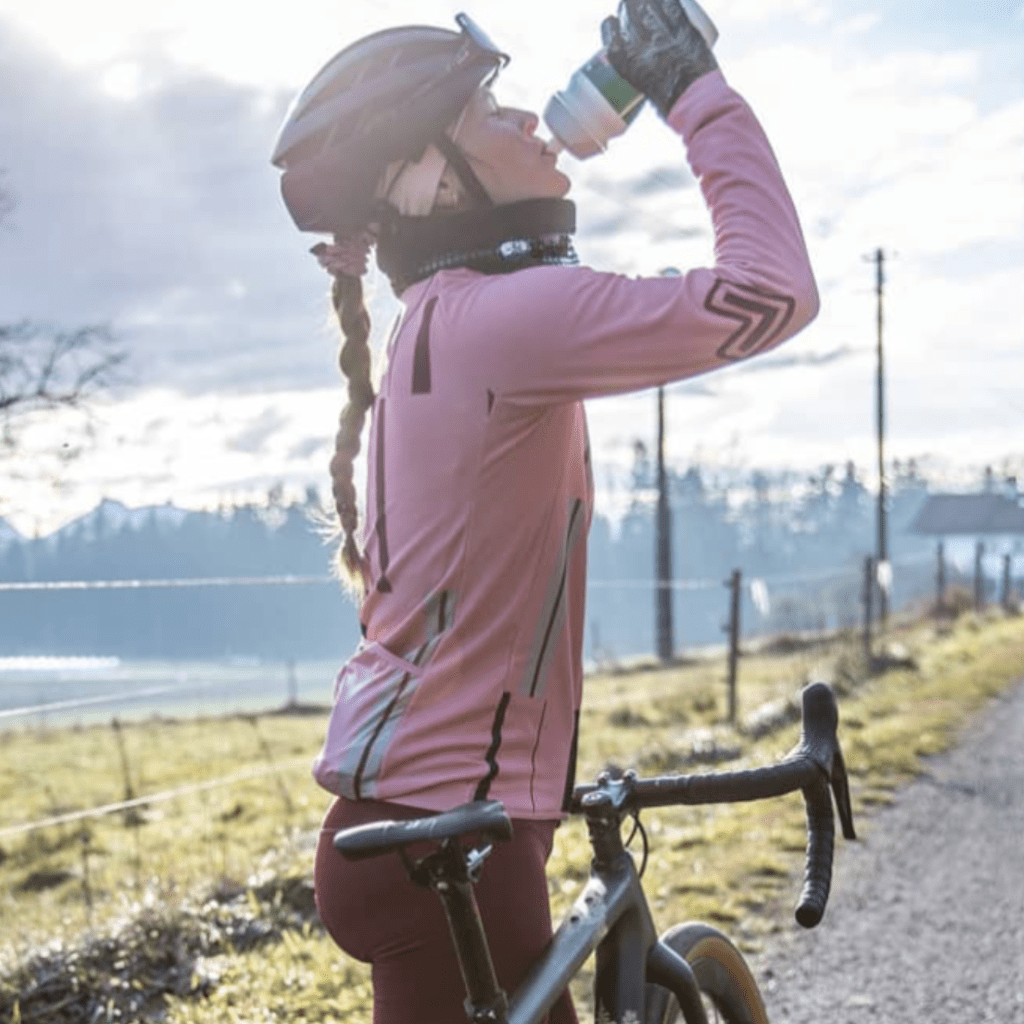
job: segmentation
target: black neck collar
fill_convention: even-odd
[[[571,241],[575,228],[575,206],[571,201],[558,199],[533,199],[484,209],[452,214],[437,214],[426,217],[405,217],[395,214],[383,219],[377,241],[377,263],[389,278],[396,294],[441,270],[464,267],[486,274],[502,274],[535,266],[579,263]]]

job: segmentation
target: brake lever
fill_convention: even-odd
[[[824,682],[816,682],[805,687],[802,692],[802,723],[800,740],[786,758],[806,757],[818,766],[830,783],[840,820],[844,839],[856,840],[845,761],[837,738],[838,710],[833,690]]]
[[[830,782],[840,820],[844,838],[848,840],[856,840],[847,774],[843,755],[837,739],[833,761],[833,770],[830,776]]]

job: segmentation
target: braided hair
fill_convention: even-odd
[[[382,174],[392,165],[419,162],[432,142],[440,139],[483,85],[490,84],[509,60],[464,13],[456,16],[457,31],[414,25],[375,32],[349,45],[327,62],[293,101],[275,141],[271,162],[282,171],[281,192],[286,208],[299,230],[333,235],[338,246],[376,220]],[[341,574],[355,592],[366,594],[370,568],[355,539],[360,521],[352,470],[366,416],[375,398],[370,378],[369,317],[364,302],[361,274],[354,265],[328,266],[333,276],[332,299],[344,338],[338,363],[348,383],[348,402],[342,410],[330,469],[341,544],[338,561]]]
[[[362,595],[366,588],[368,565],[356,542],[359,515],[354,478],[354,461],[360,450],[360,440],[367,413],[376,397],[371,383],[370,318],[365,306],[361,278],[350,274],[339,273],[334,276],[331,295],[343,336],[339,359],[340,372],[348,380],[348,400],[341,412],[333,457],[330,462],[333,495],[341,541],[338,553],[338,566],[343,579],[352,592]]]

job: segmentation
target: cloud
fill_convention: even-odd
[[[19,204],[0,236],[0,322],[28,315],[58,323],[110,322],[132,353],[134,385],[96,422],[98,449],[71,463],[38,455],[77,443],[80,429],[55,420],[32,434],[36,462],[4,463],[7,476],[33,482],[18,503],[45,510],[74,501],[83,510],[109,486],[128,504],[174,499],[199,504],[248,496],[276,481],[323,480],[343,393],[336,365],[339,337],[324,278],[284,211],[267,153],[291,90],[344,38],[407,18],[450,25],[446,0],[335,4],[314,0],[249,12],[252,30],[241,40],[232,4],[183,0],[150,37],[115,44],[98,29],[119,24],[111,7],[81,16],[96,55],[63,61],[0,21],[0,57],[10,89],[0,110],[0,161]],[[1024,413],[1015,388],[1024,375],[1015,302],[1024,263],[1024,119],[1017,5],[985,5],[965,21],[962,5],[891,5],[872,14],[825,0],[717,0],[709,10],[723,34],[717,51],[728,78],[750,102],[766,129],[795,198],[822,294],[819,319],[778,354],[672,387],[672,452],[717,451],[738,437],[751,465],[873,459],[874,249],[888,253],[884,319],[893,452],[930,448],[976,460],[1019,444]],[[649,109],[598,160],[563,158],[579,208],[577,246],[585,263],[630,275],[712,262],[710,220],[679,141]],[[596,47],[603,4],[583,1],[546,7],[542,23],[517,6],[490,6],[479,20],[515,57],[498,82],[504,100],[536,109]],[[653,400],[646,395],[592,404],[595,459],[629,459],[628,434],[651,437]],[[398,307],[385,282],[371,274],[367,287],[378,350]],[[295,32],[296,23],[318,25],[318,33]],[[256,72],[274,54],[266,79]]]
[[[783,18],[819,21],[827,15],[829,3],[821,0],[763,0],[755,5],[742,0],[717,0],[714,9],[714,19],[722,25],[762,24],[766,22],[775,22]]]
[[[215,387],[262,388],[271,377],[286,385],[323,385],[332,378],[332,356],[323,347],[327,285],[310,258],[301,258],[303,241],[288,221],[267,156],[286,98],[223,82],[147,52],[137,55],[142,92],[127,101],[106,93],[95,77],[59,63],[0,24],[0,61],[20,89],[9,92],[0,111],[4,166],[19,203],[0,245],[0,311],[11,318],[25,316],[61,323],[101,322],[110,324],[130,353],[133,372],[143,387],[163,382],[192,393]]]
[[[311,437],[303,439],[292,446],[288,451],[287,457],[289,461],[300,460],[308,460],[311,456],[318,455],[325,452],[329,449],[330,439],[323,437]]]
[[[652,196],[659,196],[667,192],[676,198],[682,189],[695,187],[694,177],[678,164],[665,167],[656,167],[635,178],[626,180],[616,184],[619,191],[628,193],[632,197],[646,198]]]
[[[883,22],[883,16],[877,12],[862,12],[837,23],[834,30],[838,35],[857,36],[868,32],[875,28]]]
[[[285,426],[287,422],[280,409],[268,406],[240,432],[229,438],[226,445],[229,449],[246,454],[255,455],[265,453],[268,440]]]
[[[616,237],[633,225],[635,218],[635,212],[627,210],[620,210],[611,215],[588,225],[586,229],[587,236],[591,238],[597,238]]]
[[[707,378],[699,378],[697,379],[673,384],[666,386],[666,393],[675,396],[694,398],[700,397],[713,398],[720,394],[720,388],[714,387],[709,383]]]
[[[769,355],[761,359],[752,360],[739,364],[733,372],[738,373],[760,373],[791,369],[798,366],[821,367],[836,363],[855,355],[859,355],[863,353],[846,345],[823,353],[811,352],[776,355]]]
[[[167,388],[152,389],[94,408],[90,425],[96,441],[73,462],[60,461],[62,445],[81,436],[81,421],[66,413],[31,417],[24,425],[19,450],[3,464],[5,479],[19,479],[19,488],[0,491],[0,513],[25,533],[46,532],[94,506],[104,497],[115,497],[131,506],[173,501],[183,507],[206,508],[262,497],[272,485],[282,482],[290,494],[301,494],[309,483],[329,489],[328,461],[343,397],[338,388],[268,391],[251,395],[226,393],[188,396]]]

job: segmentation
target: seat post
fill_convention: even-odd
[[[508,1000],[497,979],[486,936],[473,889],[473,879],[467,865],[467,857],[457,839],[444,840],[439,851],[416,864],[418,874],[438,894],[444,908],[467,994],[465,1005],[467,1017],[476,1024],[506,1024]]]

